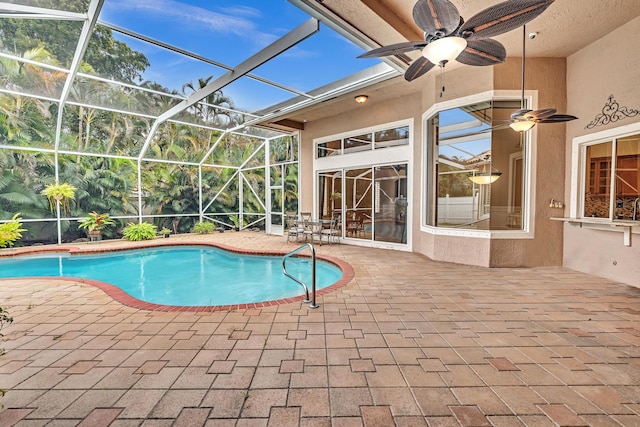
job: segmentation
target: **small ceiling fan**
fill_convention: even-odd
[[[413,18],[417,26],[424,31],[424,41],[412,41],[395,44],[374,49],[359,56],[359,58],[366,58],[396,55],[416,50],[422,50],[422,56],[414,61],[407,69],[404,76],[407,81],[411,81],[425,74],[436,65],[443,67],[448,62],[454,59],[463,64],[477,66],[485,66],[503,63],[506,57],[506,50],[501,43],[490,38],[512,30],[525,24],[541,14],[555,0],[508,0],[490,7],[473,16],[466,23],[450,0],[418,0],[413,9]]]
[[[523,25],[522,54],[521,98],[521,109],[511,114],[511,119],[509,125],[512,129],[521,132],[526,132],[538,123],[556,123],[565,122],[578,119],[574,115],[558,114],[556,108],[549,108],[534,110],[526,109],[524,96],[525,84],[525,59],[526,25]]]

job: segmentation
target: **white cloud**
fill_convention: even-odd
[[[172,0],[116,0],[108,3],[110,13],[117,13],[121,11],[131,12],[143,16],[151,14],[163,20],[168,21],[176,25],[193,26],[221,34],[231,34],[250,39],[261,39],[273,36],[259,33],[255,24],[250,18],[255,18],[261,16],[258,10],[246,7],[234,7],[216,12]]]

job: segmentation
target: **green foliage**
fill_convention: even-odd
[[[16,213],[9,222],[4,223],[0,224],[0,248],[11,246],[22,237],[22,232],[27,231],[26,229],[21,228],[22,226],[20,215],[20,213]],[[0,327],[1,329],[2,320],[0,317]],[[0,307],[0,314],[2,313],[2,309]]]
[[[108,213],[98,214],[95,210],[79,220],[79,227],[85,229],[90,232],[93,231],[102,231],[106,226],[113,225],[115,222]]]
[[[157,227],[149,223],[144,222],[142,223],[129,223],[123,230],[123,237],[128,240],[133,241],[150,240],[156,238],[156,233]]]
[[[58,184],[60,183],[55,183],[47,185],[47,186],[40,192],[48,198],[51,210],[53,212],[57,201],[60,202],[62,210],[65,212],[70,212],[69,201],[75,198],[76,187],[67,183]]]
[[[166,228],[163,228],[158,231],[158,235],[167,235],[171,233],[171,232],[172,231],[165,227]]]
[[[209,222],[199,222],[193,227],[193,231],[194,233],[205,234],[211,233],[213,232],[215,228],[213,223]]]

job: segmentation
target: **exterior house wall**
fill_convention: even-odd
[[[640,122],[640,115],[623,119],[590,129],[585,127],[602,113],[609,96],[612,95],[619,106],[640,111],[640,49],[638,45],[640,30],[640,18],[636,18],[567,58],[567,105],[570,112],[580,118],[567,124],[566,167],[568,172],[572,166],[572,140],[576,138]],[[630,246],[624,246],[622,232],[611,227],[599,227],[586,224],[582,226],[564,223],[564,245],[563,262],[565,266],[580,271],[601,276],[640,287],[640,227],[635,227]],[[565,176],[565,217],[569,216],[569,207],[571,203],[576,204],[579,200],[570,200],[570,173]]]
[[[565,145],[566,123],[536,125],[531,132],[531,154],[535,159],[535,172],[532,176],[531,197],[533,208],[531,212],[534,235],[533,239],[493,239],[491,243],[491,257],[490,265],[495,267],[518,266],[539,266],[562,265],[562,224],[549,218],[562,215],[562,210],[549,207],[551,199],[561,200],[564,194],[565,160]],[[565,113],[567,109],[566,98],[566,60],[562,58],[526,58],[525,88],[536,88],[537,102],[533,109],[556,107],[559,113]],[[521,58],[510,58],[504,63],[494,67],[494,90],[521,89]]]

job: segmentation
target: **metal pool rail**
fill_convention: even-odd
[[[309,308],[316,308],[320,307],[316,303],[316,256],[314,247],[310,242],[303,245],[283,256],[282,263],[282,270],[284,274],[302,286],[305,292],[306,298],[303,302],[310,302]],[[308,286],[305,283],[288,273],[286,269],[286,260],[304,249],[308,247],[311,253],[312,283],[312,289],[311,293],[312,297],[310,298]]]

